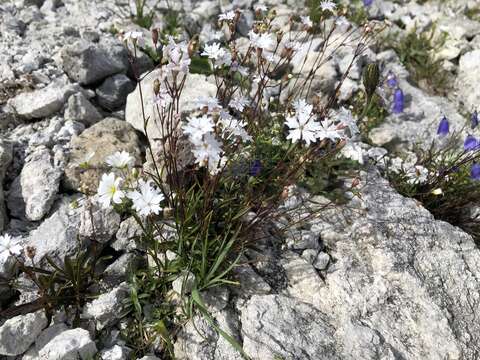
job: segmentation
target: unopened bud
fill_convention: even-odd
[[[151,30],[152,39],[155,49],[158,42],[159,36],[159,32],[157,28],[155,28]]]
[[[375,63],[371,63],[366,66],[363,73],[363,83],[368,97],[370,97],[374,94],[377,87],[379,83],[380,77],[379,69],[377,64]]]
[[[189,57],[191,57],[195,54],[198,49],[198,36],[196,36],[192,38],[188,44],[188,51]]]
[[[353,179],[351,186],[353,188],[357,187],[360,183],[360,179],[358,178],[354,178],[356,179]]]
[[[171,218],[173,215],[173,208],[167,207],[169,208],[164,208],[163,210],[163,214],[164,218]]]
[[[35,247],[31,246],[26,246],[25,251],[26,256],[30,259],[32,259],[34,258],[36,254],[36,250]]]
[[[288,197],[289,193],[289,189],[286,185],[283,189],[282,194],[281,192],[281,197],[282,199],[286,199]]]
[[[160,86],[161,84],[159,80],[157,79],[155,79],[153,85],[153,89],[155,96],[156,94],[157,96],[160,91]]]

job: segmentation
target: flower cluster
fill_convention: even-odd
[[[160,204],[165,198],[163,194],[156,189],[150,180],[137,179],[130,171],[134,163],[134,158],[123,150],[122,152],[117,152],[107,157],[106,163],[115,170],[119,171],[126,177],[118,176],[113,172],[103,174],[99,183],[97,194],[99,203],[105,208],[107,208],[114,204],[121,204],[128,199],[131,200],[133,209],[141,216],[145,217],[154,214],[159,214],[162,208]]]

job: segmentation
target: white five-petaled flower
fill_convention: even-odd
[[[171,102],[172,98],[167,89],[160,87],[160,88],[157,94],[154,94],[154,104],[155,104],[163,108],[167,107]]]
[[[99,198],[99,203],[105,208],[109,207],[112,202],[116,204],[120,204],[125,196],[125,194],[120,188],[120,184],[122,179],[118,177],[116,178],[114,173],[112,172],[108,174],[103,174],[99,184],[98,191],[97,191]]]
[[[204,115],[200,117],[189,117],[187,123],[182,126],[183,132],[188,135],[193,143],[199,142],[204,135],[214,130],[214,125],[213,121],[210,116]]]
[[[142,32],[138,31],[127,31],[123,36],[124,41],[129,41],[138,46],[143,47],[145,46],[144,36]]]
[[[208,165],[212,166],[213,164],[217,165],[220,160],[221,149],[220,144],[215,138],[212,133],[206,133],[202,139],[195,143],[194,142],[195,147],[192,151],[197,163],[201,166],[205,166]]]
[[[200,109],[207,108],[209,112],[212,112],[221,108],[219,104],[218,99],[215,97],[211,97],[201,96],[194,100],[195,101],[195,105]]]
[[[230,107],[239,111],[242,112],[244,109],[248,104],[248,100],[247,98],[243,96],[239,96],[232,99],[231,100],[229,103],[229,105]]]
[[[260,34],[256,33],[252,30],[251,29],[249,33],[248,33],[250,41],[252,45],[253,46],[257,48],[264,49],[268,49],[273,48],[274,44],[274,41],[271,35],[272,34],[266,33]]]
[[[182,42],[178,44],[174,41],[173,37],[169,36],[169,42],[165,48],[165,54],[169,61],[166,66],[167,70],[174,72],[184,73],[184,74],[188,73],[191,60],[188,53],[188,46],[186,42]]]
[[[313,23],[309,16],[301,16],[301,21],[304,26],[308,28],[312,28],[313,27]]]
[[[118,151],[113,154],[107,157],[106,159],[106,163],[112,167],[119,168],[124,168],[132,166],[134,163],[134,159],[129,153],[125,151],[121,151],[121,152]]]
[[[205,45],[204,50],[201,55],[206,56],[210,59],[214,61],[214,67],[219,67],[223,65],[231,65],[231,55],[229,51],[221,47],[220,43],[214,43],[211,45]]]
[[[263,4],[259,4],[255,6],[254,9],[255,11],[259,11],[266,12],[268,10],[266,6]]]
[[[336,5],[333,1],[325,0],[320,3],[320,7],[322,10],[323,11],[332,11],[332,12],[336,9]]]
[[[230,21],[234,19],[236,14],[233,10],[219,15],[219,17],[218,17],[220,21]]]
[[[334,124],[333,120],[328,119],[324,119],[320,124],[319,128],[317,132],[317,137],[319,140],[328,139],[335,141],[342,138],[342,131],[338,129],[338,125]]]
[[[0,237],[0,259],[3,260],[7,258],[11,255],[18,255],[21,253],[22,247],[20,244],[21,239],[19,238],[12,238],[9,234],[5,234],[1,236]]]
[[[201,55],[206,56],[211,59],[216,60],[222,56],[224,51],[225,50],[221,47],[220,43],[214,43],[210,45],[205,45],[204,50]]]
[[[132,200],[134,208],[140,216],[147,216],[151,214],[159,214],[161,208],[160,204],[164,199],[163,194],[153,187],[151,181],[145,181],[142,179],[140,179],[138,185],[138,190],[132,191],[127,194],[128,198]]]
[[[415,165],[414,167],[408,170],[406,174],[408,178],[407,182],[411,184],[422,183],[423,183],[428,179],[429,171],[424,167],[420,165]]]
[[[319,124],[312,119],[297,115],[293,117],[287,117],[285,124],[289,127],[290,130],[287,139],[291,139],[293,143],[302,140],[306,142],[307,146],[316,141],[317,136],[317,132],[319,129]]]

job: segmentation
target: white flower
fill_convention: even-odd
[[[350,110],[347,109],[343,107],[338,111],[338,118],[340,119],[341,123],[348,127],[350,131],[350,133],[352,137],[359,134],[360,132],[355,119],[353,117]]]
[[[258,34],[256,33],[252,30],[248,33],[251,44],[256,48],[265,49],[273,48],[274,44],[274,41],[271,35],[267,33],[263,34]]]
[[[248,134],[244,127],[245,123],[239,121],[231,116],[223,110],[220,114],[220,121],[224,128],[224,131],[229,134],[240,137],[243,141],[247,142],[248,141],[252,141],[252,137]]]
[[[123,36],[123,40],[132,42],[135,45],[139,45],[137,46],[143,47],[145,46],[144,35],[142,32],[138,31],[127,31]]]
[[[308,28],[312,28],[313,27],[313,23],[309,16],[300,16],[302,24]]]
[[[334,124],[332,120],[326,119],[324,119],[321,123],[319,128],[317,132],[317,137],[319,140],[328,139],[334,141],[338,139],[342,138],[341,130],[338,130],[336,125]]]
[[[182,126],[183,132],[189,136],[194,143],[200,140],[206,134],[213,131],[214,127],[213,120],[208,115],[204,115],[200,117],[189,117],[187,123]]]
[[[332,11],[332,12],[336,9],[336,5],[333,1],[325,0],[320,3],[320,9],[321,7],[322,11],[327,11],[325,10]]]
[[[219,104],[218,99],[215,97],[209,97],[201,96],[194,100],[196,106],[200,109],[207,108],[209,112],[211,112],[217,110],[221,108]]]
[[[214,60],[214,67],[219,67],[223,65],[230,65],[231,63],[231,55],[229,51],[224,48],[220,47],[220,43],[215,43],[211,45],[205,45],[205,46],[204,50],[201,55],[206,56],[210,59]]]
[[[243,96],[238,97],[234,98],[229,102],[229,105],[230,107],[239,111],[242,112],[244,109],[248,104],[249,103],[247,98]]]
[[[357,144],[352,142],[353,141],[348,141],[344,147],[342,148],[341,153],[343,156],[349,159],[356,161],[361,164],[363,164],[364,163],[363,158],[363,151],[361,147]]]
[[[351,25],[345,16],[340,16],[336,18],[335,22],[338,27],[342,27],[346,25]]]
[[[266,6],[263,4],[259,4],[255,6],[254,9],[255,11],[259,11],[266,12],[268,10]]]
[[[429,172],[428,171],[425,167],[419,165],[415,165],[414,167],[409,169],[406,175],[407,175],[408,179],[407,182],[411,184],[423,183],[427,180]]]
[[[221,47],[220,43],[214,43],[210,45],[205,45],[204,50],[201,55],[206,56],[211,59],[216,60],[223,55],[224,49],[222,48]]]
[[[109,207],[112,201],[117,204],[121,203],[125,196],[124,192],[120,188],[121,178],[115,178],[115,174],[112,172],[108,174],[103,174],[99,184],[98,192],[100,204],[105,208]]]
[[[235,11],[229,11],[225,13],[219,15],[219,17],[218,17],[220,21],[230,21],[234,19],[236,14]]]
[[[243,76],[248,76],[249,74],[249,70],[247,67],[241,66],[237,63],[239,62],[233,62],[231,65],[231,70],[233,71],[237,71]]]
[[[134,163],[134,159],[129,153],[125,151],[120,151],[122,152],[117,151],[117,152],[111,155],[106,158],[106,163],[112,167],[119,168],[125,168],[133,165]]]
[[[12,238],[9,234],[5,234],[2,236],[0,236],[0,259],[4,260],[5,259],[9,257],[11,255],[20,255],[22,248],[20,244],[21,239],[17,238]]]
[[[167,107],[171,102],[172,98],[169,93],[167,89],[161,87],[159,90],[158,94],[154,94],[154,103],[159,106],[163,108]]]
[[[311,119],[306,119],[302,117],[298,116],[292,117],[287,117],[285,124],[289,127],[290,131],[286,139],[292,139],[292,142],[296,142],[303,139],[307,145],[307,146],[311,143],[316,141],[319,124]]]
[[[211,163],[216,165],[220,159],[221,149],[220,144],[215,138],[213,134],[209,133],[204,135],[202,140],[197,142],[192,152],[195,157],[197,163],[201,166],[205,166]]]
[[[147,216],[151,214],[157,214],[161,211],[160,202],[164,200],[164,195],[157,190],[153,188],[151,181],[145,181],[140,178],[138,186],[139,191],[136,190],[129,192],[127,196],[131,199],[133,203],[133,207],[137,212],[141,216]]]
[[[165,48],[165,52],[167,59],[168,57],[169,62],[166,66],[167,70],[187,74],[191,60],[188,54],[188,47],[185,41],[179,44],[175,43],[174,39],[170,35],[168,44]]]

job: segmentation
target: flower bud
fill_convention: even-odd
[[[151,30],[152,39],[155,49],[158,42],[159,36],[159,32],[157,28],[155,28]]]
[[[353,179],[351,186],[353,188],[357,187],[360,183],[360,179],[358,178],[354,178],[356,179]]]
[[[198,48],[198,36],[194,36],[190,41],[188,44],[188,53],[189,57],[191,57],[197,52]]]
[[[366,66],[363,73],[363,83],[368,97],[370,97],[374,94],[377,87],[379,83],[380,77],[379,69],[377,64],[375,63],[371,63]]]
[[[164,218],[171,218],[173,215],[173,208],[167,207],[169,208],[164,208],[163,210],[163,214]]]
[[[36,253],[36,248],[32,246],[26,246],[25,251],[26,256],[30,259],[32,260],[35,257]]]
[[[160,81],[157,79],[155,79],[153,85],[153,90],[155,95],[159,95],[158,94],[160,90]]]

